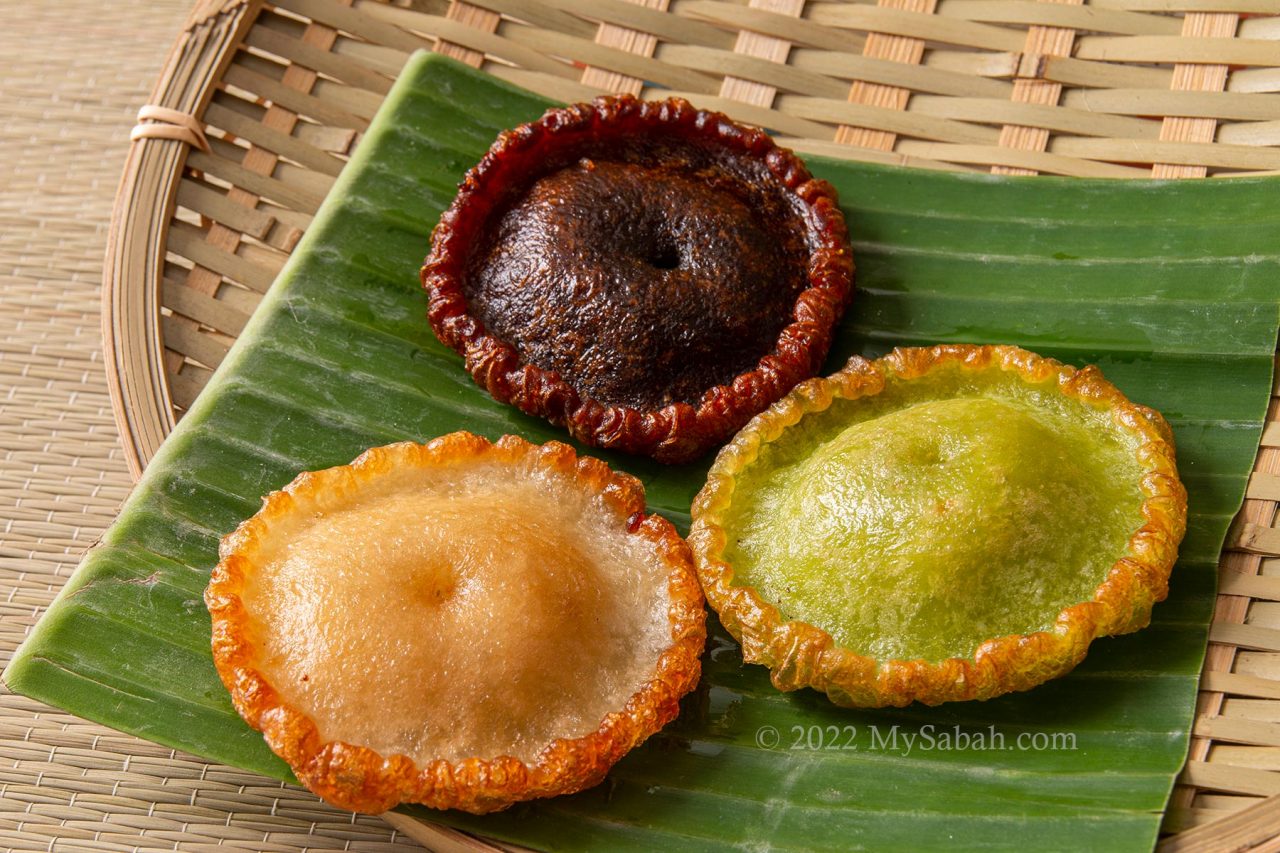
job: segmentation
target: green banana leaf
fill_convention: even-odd
[[[777,693],[762,668],[744,665],[734,641],[712,620],[704,678],[675,723],[624,759],[599,788],[486,816],[419,812],[477,833],[541,848],[1014,849],[1149,850],[1185,754],[1215,588],[1215,565],[1229,520],[1239,506],[1267,405],[1280,310],[1280,185],[1271,179],[1169,182],[1112,182],[947,174],[879,167],[812,157],[812,171],[836,184],[847,214],[859,268],[858,292],[827,367],[833,369],[852,353],[879,354],[897,344],[1013,342],[1074,364],[1095,363],[1134,399],[1164,411],[1175,429],[1193,514],[1169,598],[1142,633],[1098,642],[1075,673],[1029,692],[982,703],[872,711],[839,710],[815,692]],[[287,780],[291,774],[234,712],[210,662],[208,617],[200,598],[221,537],[298,472],[348,462],[368,446],[468,429],[492,437],[512,432],[536,441],[563,437],[558,430],[489,399],[430,333],[416,274],[431,230],[465,170],[480,157],[500,129],[537,117],[549,102],[436,55],[413,58],[304,240],[217,375],[153,461],[121,513],[13,660],[5,678],[12,689],[122,730],[217,761]],[[606,454],[611,463],[644,479],[652,507],[684,527],[707,463],[673,468]]]

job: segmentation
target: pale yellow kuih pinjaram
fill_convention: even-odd
[[[1160,414],[1130,402],[1094,368],[1078,370],[1014,347],[942,346],[899,350],[874,362],[856,358],[834,376],[807,381],[741,431],[719,454],[694,505],[690,540],[705,593],[726,627],[742,644],[745,660],[769,666],[775,686],[785,691],[814,686],[842,706],[877,706],[982,699],[1033,687],[1078,665],[1095,637],[1132,631],[1148,625],[1153,603],[1163,599],[1185,526],[1186,495],[1176,470],[1171,432]]]

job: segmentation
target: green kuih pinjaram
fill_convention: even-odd
[[[738,533],[726,553],[738,584],[755,586],[788,617],[811,622],[829,632],[840,645],[882,660],[970,657],[987,638],[1050,630],[1063,607],[1089,599],[1142,521],[1136,436],[1116,432],[1105,413],[1067,402],[1055,388],[1022,385],[1005,374],[982,374],[960,388],[955,369],[910,382],[896,381],[873,399],[841,400],[783,442],[770,443],[739,479],[727,527]]]

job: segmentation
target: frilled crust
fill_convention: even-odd
[[[720,113],[697,110],[680,98],[648,103],[622,95],[547,111],[539,120],[502,133],[480,163],[467,173],[456,197],[434,231],[431,251],[421,270],[421,280],[429,295],[429,320],[439,339],[464,356],[466,369],[494,398],[567,428],[572,436],[591,445],[651,456],[664,464],[690,461],[724,441],[752,417],[820,368],[831,343],[834,326],[850,301],[853,284],[853,264],[845,222],[830,184],[813,178],[799,158],[776,145],[765,132],[737,124]],[[566,381],[561,374],[524,361],[513,345],[490,332],[469,305],[464,289],[470,251],[517,191],[564,153],[582,146],[634,145],[636,139],[662,133],[703,146],[719,146],[736,156],[764,163],[767,174],[800,201],[807,248],[807,287],[800,292],[771,348],[761,353],[753,366],[726,382],[708,387],[695,402],[677,401],[651,409],[600,401]]]
[[[1172,432],[1163,417],[1152,409],[1132,403],[1093,366],[1079,370],[1012,346],[947,345],[928,348],[901,348],[874,362],[856,356],[834,376],[807,381],[750,423],[719,453],[693,506],[690,544],[707,599],[725,626],[741,643],[745,660],[770,667],[772,684],[784,692],[810,686],[826,693],[834,703],[848,707],[904,706],[916,700],[925,704],[990,698],[1009,692],[1026,690],[1068,672],[1084,659],[1094,638],[1136,631],[1149,623],[1153,604],[1167,597],[1169,578],[1186,525],[1186,492],[1177,474]],[[1141,437],[1137,456],[1141,469],[1142,523],[1090,599],[1060,610],[1052,630],[991,638],[979,646],[972,658],[879,661],[840,647],[826,631],[800,621],[785,621],[776,607],[761,598],[753,588],[733,585],[734,569],[724,561],[726,535],[722,525],[733,497],[735,476],[757,457],[761,445],[776,440],[807,414],[826,410],[835,398],[852,399],[880,394],[888,374],[912,380],[947,362],[977,371],[997,369],[1019,375],[1029,382],[1056,381],[1061,393],[1098,409],[1111,410],[1114,425]]]
[[[511,435],[493,443],[467,432],[456,432],[422,445],[407,442],[370,449],[349,465],[301,474],[283,489],[266,496],[262,509],[221,542],[220,558],[204,597],[212,618],[213,660],[238,712],[291,767],[302,783],[335,806],[375,814],[405,802],[484,813],[506,808],[515,802],[575,792],[600,783],[612,765],[677,715],[680,698],[697,684],[705,635],[703,597],[693,572],[688,547],[666,519],[646,514],[643,486],[634,477],[612,471],[601,460],[577,457],[572,448],[554,441],[538,447]],[[651,679],[621,708],[607,715],[593,733],[574,739],[559,739],[545,746],[532,766],[509,756],[488,760],[472,758],[458,762],[437,759],[422,767],[403,755],[383,755],[362,745],[322,740],[311,717],[286,702],[257,667],[257,651],[249,638],[249,615],[240,597],[264,542],[271,538],[273,526],[318,492],[353,490],[381,472],[411,466],[431,467],[456,465],[482,457],[502,463],[534,462],[537,466],[571,475],[585,492],[602,495],[626,530],[649,541],[668,567],[671,643],[661,655]]]

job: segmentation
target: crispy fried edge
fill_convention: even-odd
[[[1177,474],[1172,432],[1159,412],[1132,403],[1093,366],[1077,369],[1012,346],[945,345],[926,348],[901,348],[874,362],[856,356],[834,376],[806,381],[743,429],[720,453],[693,505],[690,543],[705,595],[725,626],[742,643],[744,659],[770,667],[772,683],[784,692],[810,686],[825,692],[834,703],[849,707],[904,706],[915,700],[930,705],[951,701],[986,699],[1009,692],[1026,690],[1072,670],[1084,657],[1096,637],[1135,631],[1149,623],[1153,604],[1167,597],[1169,578],[1186,525],[1186,492]],[[1017,374],[1028,382],[1056,381],[1060,392],[1095,408],[1109,410],[1116,427],[1138,435],[1143,440],[1135,455],[1141,467],[1142,524],[1089,600],[1062,609],[1051,630],[993,638],[982,643],[971,658],[879,661],[838,646],[826,631],[801,621],[787,621],[751,587],[733,586],[734,569],[724,560],[726,537],[722,524],[732,500],[736,475],[757,458],[761,445],[775,440],[807,414],[826,410],[835,398],[853,399],[881,393],[888,375],[912,380],[943,364],[956,364],[973,371],[996,369]]]
[[[572,436],[590,445],[650,456],[663,463],[690,462],[730,436],[754,416],[820,368],[830,346],[834,328],[853,295],[853,263],[845,221],[830,183],[813,178],[797,155],[776,145],[764,131],[739,125],[722,114],[698,110],[682,99],[648,102],[629,96],[614,96],[547,111],[539,120],[502,133],[481,161],[466,174],[457,195],[433,232],[431,250],[419,274],[429,297],[429,321],[440,340],[464,356],[466,369],[494,398],[567,428]],[[788,323],[754,368],[738,375],[729,384],[712,386],[695,405],[679,402],[652,411],[601,403],[580,392],[557,373],[524,362],[510,344],[489,333],[468,307],[463,287],[469,249],[491,214],[497,192],[507,181],[523,179],[545,156],[543,152],[578,140],[661,127],[724,146],[742,156],[761,160],[780,183],[807,205],[811,245],[807,288],[798,295]]]
[[[409,441],[368,450],[349,465],[299,475],[290,485],[265,497],[262,509],[221,542],[219,561],[204,597],[212,618],[212,648],[215,665],[239,713],[292,768],[301,782],[330,803],[354,811],[381,812],[405,801],[486,814],[519,801],[575,792],[600,783],[615,762],[678,715],[680,698],[697,684],[705,635],[703,596],[692,567],[689,548],[666,519],[645,513],[644,487],[632,476],[612,471],[602,460],[578,456],[571,447],[555,441],[539,446],[509,435],[494,443],[469,433],[455,432],[421,445]],[[583,491],[601,495],[629,533],[646,538],[668,567],[671,643],[658,660],[653,677],[621,709],[608,714],[593,733],[574,739],[559,739],[546,746],[532,766],[508,755],[490,760],[472,758],[454,763],[440,758],[421,768],[405,755],[385,756],[365,746],[322,739],[314,721],[302,710],[287,703],[257,666],[249,617],[240,596],[263,543],[271,539],[273,523],[334,489],[358,488],[361,481],[393,468],[465,464],[483,458],[507,464],[536,466],[570,476]]]

